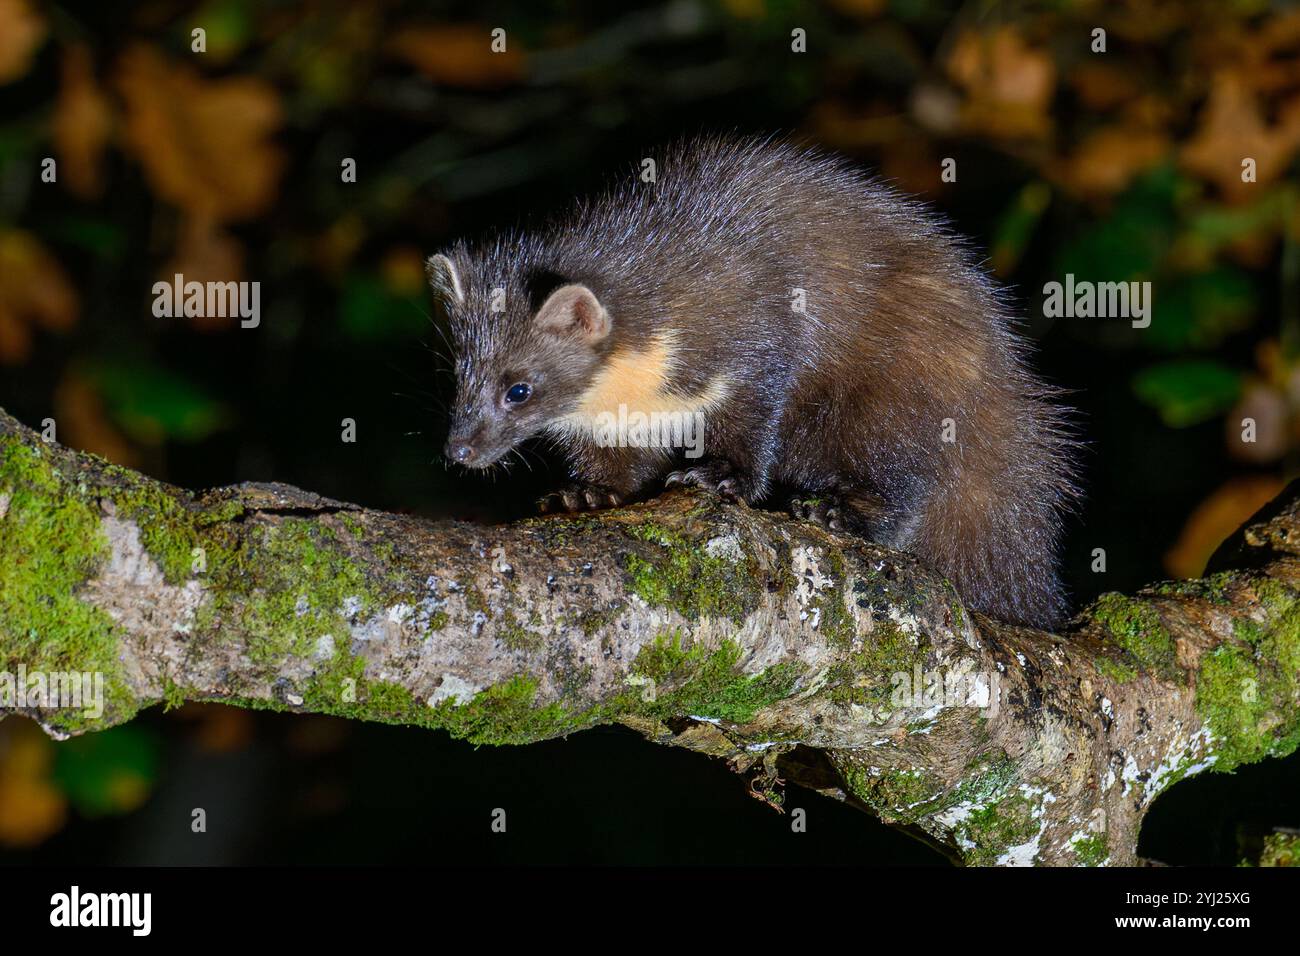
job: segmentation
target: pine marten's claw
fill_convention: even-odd
[[[678,485],[698,487],[716,494],[728,501],[746,503],[747,497],[742,486],[741,478],[727,462],[710,462],[692,468],[671,472],[664,478],[665,488]]]
[[[830,530],[838,531],[846,529],[838,499],[831,497],[813,497],[805,498],[797,496],[790,499],[789,506],[792,516],[798,519],[810,521]]]
[[[620,506],[623,502],[622,496],[610,489],[595,485],[571,485],[544,496],[536,502],[541,513],[564,512],[572,513]]]

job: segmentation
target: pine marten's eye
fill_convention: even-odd
[[[509,388],[505,396],[505,400],[507,404],[520,404],[528,400],[532,393],[532,387],[525,383],[517,383]]]

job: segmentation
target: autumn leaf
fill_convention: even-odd
[[[1140,89],[1130,70],[1091,60],[1087,60],[1078,65],[1069,76],[1070,84],[1082,104],[1090,110],[1097,111],[1109,110],[1135,97]]]
[[[1269,183],[1283,176],[1300,142],[1300,99],[1291,100],[1280,108],[1275,122],[1267,123],[1257,97],[1240,76],[1226,69],[1215,75],[1209,97],[1201,112],[1196,133],[1182,148],[1181,159],[1184,168],[1215,184],[1228,200],[1241,200],[1250,196],[1257,184],[1242,181],[1243,160],[1249,158],[1256,161],[1256,183]]]
[[[44,39],[47,31],[47,25],[44,19],[27,0],[0,0],[0,85],[8,83],[26,74],[36,51]]]
[[[339,218],[313,240],[311,254],[316,267],[324,274],[335,277],[344,272],[366,238],[366,227],[362,218],[354,212],[349,212]]]
[[[30,353],[32,325],[55,331],[65,331],[75,323],[79,309],[76,294],[59,262],[29,233],[19,230],[0,230],[0,364],[18,364]]]
[[[729,15],[738,19],[747,20],[760,20],[766,17],[767,11],[763,0],[722,0],[722,6]]]
[[[188,702],[175,711],[175,719],[194,722],[193,740],[198,750],[216,753],[227,753],[244,749],[254,740],[256,727],[253,715],[247,711],[219,704]]]
[[[1085,195],[1113,195],[1125,189],[1137,175],[1160,164],[1172,147],[1168,138],[1163,132],[1118,125],[1101,129],[1084,139],[1073,154],[1059,164],[1058,181],[1073,192]]]
[[[818,140],[840,150],[854,151],[866,148],[880,148],[908,140],[915,141],[918,137],[908,135],[910,127],[905,118],[884,104],[878,103],[867,106],[856,106],[840,100],[831,100],[814,106],[809,117],[809,127],[815,131]]]
[[[88,49],[81,45],[68,48],[62,60],[62,83],[52,122],[52,137],[63,181],[73,193],[83,198],[94,198],[102,192],[101,170],[103,153],[111,131],[112,115],[109,101],[96,84],[92,57]]]
[[[94,382],[75,370],[69,370],[54,391],[54,410],[59,429],[59,438],[64,445],[99,455],[112,462],[127,467],[140,467],[140,457],[132,445],[110,421],[101,395]]]
[[[390,51],[435,82],[455,86],[488,88],[508,85],[521,79],[525,71],[525,60],[518,47],[507,40],[506,51],[494,52],[489,28],[475,25],[450,26],[409,27],[402,29],[389,45]]]
[[[1285,484],[1281,479],[1271,476],[1243,476],[1229,480],[1196,507],[1187,521],[1177,541],[1165,555],[1164,564],[1168,573],[1177,578],[1195,578],[1203,572],[1207,561],[1220,544],[1258,510],[1279,494]]]
[[[934,154],[931,144],[925,138],[918,136],[898,136],[885,145],[880,165],[881,174],[906,191],[917,195],[935,192],[945,186],[937,172],[941,169],[939,157]]]
[[[39,844],[62,827],[66,819],[67,802],[59,788],[50,780],[54,756],[52,742],[32,723],[26,720],[10,720],[0,727],[0,844],[12,846],[31,846]]]
[[[190,67],[171,64],[150,46],[135,46],[123,55],[118,65],[116,80],[126,104],[123,145],[141,163],[154,192],[201,220],[221,223],[246,219],[259,214],[274,201],[278,180],[286,158],[272,138],[282,122],[280,99],[273,86],[251,76],[208,81]]]
[[[177,274],[183,275],[186,282],[239,282],[243,277],[244,253],[241,242],[219,229],[214,220],[189,215],[182,224],[179,238],[172,258],[163,269],[157,279],[171,284]],[[232,327],[240,320],[237,315],[208,315],[188,317],[188,321],[197,328],[206,331]]]
[[[416,296],[424,293],[426,285],[425,259],[420,249],[412,246],[401,246],[390,249],[385,255],[381,263],[380,270],[389,293],[395,296]]]
[[[1030,46],[1016,29],[1008,26],[985,32],[968,31],[958,37],[946,61],[949,76],[968,94],[962,108],[963,124],[969,129],[998,137],[1017,138],[1039,138],[1049,132],[1051,124],[1047,111],[1054,91],[1056,67],[1049,54]]]

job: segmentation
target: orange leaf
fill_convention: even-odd
[[[1266,123],[1258,98],[1235,72],[1223,71],[1215,75],[1208,100],[1201,112],[1196,133],[1182,148],[1181,160],[1184,167],[1215,184],[1228,199],[1239,200],[1249,197],[1256,184],[1242,182],[1242,162],[1246,157],[1256,160],[1256,181],[1261,184],[1271,182],[1284,174],[1300,142],[1300,99],[1281,105],[1276,123]]]
[[[419,249],[411,246],[403,246],[390,249],[385,255],[380,265],[381,274],[388,291],[395,296],[411,296],[423,294],[426,278],[423,255]]]
[[[865,19],[878,16],[886,11],[888,4],[888,0],[830,0],[830,5],[840,12]]]
[[[31,347],[31,337],[25,323],[0,303],[0,363],[14,365],[22,363],[29,356]]]
[[[1139,88],[1133,79],[1130,71],[1095,61],[1086,61],[1076,66],[1070,76],[1070,82],[1082,103],[1091,110],[1105,110],[1113,108],[1137,95]]]
[[[135,46],[120,58],[116,79],[126,104],[124,144],[142,165],[152,188],[162,197],[202,219],[223,223],[255,217],[273,202],[285,156],[271,140],[282,119],[279,96],[273,87],[259,79],[246,77],[207,81],[191,68],[171,64],[151,47]]]
[[[1188,519],[1176,543],[1165,555],[1164,564],[1168,573],[1177,578],[1194,578],[1202,573],[1206,563],[1217,547],[1252,515],[1281,491],[1285,483],[1281,479],[1269,476],[1243,476],[1229,480],[1198,505]]]
[[[62,84],[53,120],[52,136],[65,182],[73,193],[84,198],[93,198],[102,192],[101,169],[103,152],[109,136],[112,120],[109,102],[96,85],[92,58],[86,46],[76,46],[68,49],[62,61]]]
[[[1030,46],[1015,28],[1007,26],[986,32],[967,31],[957,38],[947,61],[948,74],[968,93],[963,108],[963,121],[967,128],[1003,137],[1041,137],[1050,130],[1050,120],[1047,111],[1055,86],[1055,65],[1049,54]]]
[[[29,721],[14,720],[0,727],[0,843],[12,846],[32,846],[38,844],[61,828],[66,818],[66,799],[50,779],[53,759],[52,742]]]
[[[237,708],[214,704],[189,704],[180,712],[180,716],[198,721],[195,737],[196,746],[201,750],[212,752],[233,752],[247,747],[255,736],[255,724],[251,713]]]
[[[525,62],[523,56],[508,36],[506,51],[494,52],[491,48],[492,38],[487,27],[467,25],[404,28],[390,43],[390,49],[395,56],[406,61],[435,82],[464,87],[497,87],[516,82],[524,76]]]
[[[56,331],[65,331],[76,322],[78,306],[76,294],[58,261],[30,234],[19,230],[0,231],[0,362],[13,364],[25,358],[30,346],[29,326],[34,324]]]
[[[1120,191],[1139,173],[1159,163],[1171,149],[1169,139],[1161,132],[1122,126],[1100,129],[1082,141],[1074,154],[1061,165],[1059,178],[1064,185],[1078,193],[1093,195],[1111,195]]]
[[[1245,386],[1241,398],[1225,420],[1226,443],[1229,452],[1234,458],[1256,464],[1268,464],[1279,460],[1286,453],[1288,445],[1288,412],[1283,391],[1253,379]],[[1247,417],[1255,422],[1255,436],[1252,442],[1242,441],[1243,421]]]
[[[59,438],[63,444],[99,455],[117,464],[128,467],[139,467],[140,459],[133,446],[108,419],[100,394],[93,384],[82,375],[69,371],[63,377],[56,388],[54,396],[54,411],[60,429]]]
[[[186,282],[236,282],[242,279],[244,258],[242,245],[238,240],[220,230],[212,220],[190,217],[183,223],[174,256],[158,278],[170,284],[177,273],[183,275]],[[189,321],[196,327],[204,331],[232,327],[238,320],[237,316],[192,316]]]
[[[8,83],[24,75],[30,67],[33,56],[46,35],[47,25],[42,16],[34,10],[28,0],[0,0],[0,84]]]

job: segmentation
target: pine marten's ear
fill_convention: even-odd
[[[426,261],[426,275],[434,291],[445,299],[456,304],[461,304],[464,300],[463,286],[455,266],[449,257],[443,254],[435,254]]]
[[[611,321],[608,313],[591,290],[583,285],[571,284],[555,289],[537,311],[534,321],[539,329],[556,334],[574,335],[590,344],[604,339],[610,333]]]

